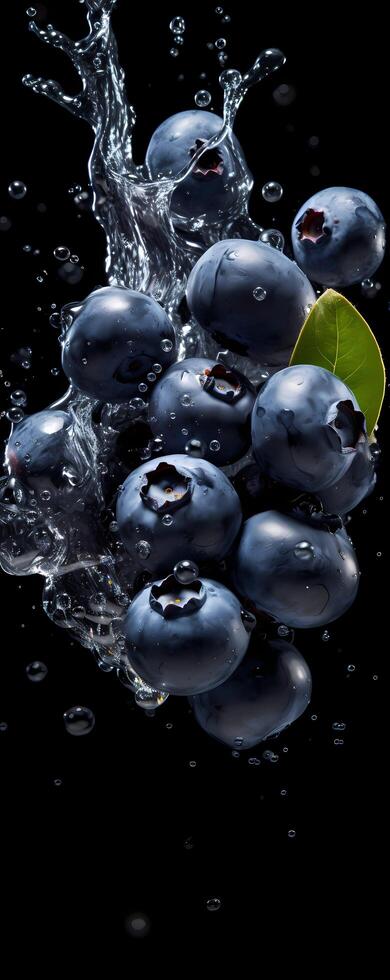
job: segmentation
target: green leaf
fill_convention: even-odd
[[[379,417],[385,389],[385,370],[379,346],[374,335],[367,323],[355,307],[343,296],[329,288],[313,306],[301,330],[290,360],[290,364],[314,364],[325,368],[339,377],[353,392],[366,419],[368,437],[372,433]]]

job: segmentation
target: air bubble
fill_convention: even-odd
[[[224,38],[218,38],[215,42],[215,46],[217,49],[218,50],[223,50],[226,46],[226,39]]]
[[[268,181],[262,188],[262,195],[264,200],[269,203],[276,203],[280,201],[283,195],[283,188],[278,182],[272,181]]]
[[[157,375],[161,373],[162,371],[162,366],[160,363],[157,363],[153,364],[153,372]]]
[[[289,829],[288,832],[288,836],[291,840],[292,839],[296,837],[296,831],[293,829]]]
[[[47,676],[48,670],[47,666],[42,662],[37,660],[32,662],[26,666],[26,674],[28,678],[31,682],[36,683],[41,682]]]
[[[148,385],[144,382],[140,382],[138,385],[138,389],[140,392],[142,394],[146,393],[148,389]]]
[[[283,251],[285,243],[284,237],[281,231],[275,228],[271,228],[263,231],[260,236],[260,241],[280,251]]]
[[[315,556],[314,547],[307,541],[300,541],[294,548],[294,556],[303,561],[307,561],[312,560]]]
[[[256,300],[260,302],[264,300],[267,296],[267,292],[263,287],[259,285],[253,290],[253,296]]]
[[[149,543],[145,540],[140,540],[142,541],[137,542],[135,550],[139,555],[142,559],[147,559],[151,552],[151,547]]]
[[[172,47],[169,52],[171,56],[175,58],[178,56],[179,52],[178,48],[174,47]]]
[[[290,85],[286,84],[281,84],[274,90],[273,95],[274,100],[278,106],[288,106],[295,100],[296,96],[296,91],[294,87]]]
[[[211,93],[206,90],[199,90],[196,94],[194,98],[195,103],[199,107],[205,107],[209,105],[211,101]]]
[[[153,372],[149,372],[147,375],[147,381],[150,383],[154,383],[156,380],[156,374]]]
[[[213,452],[218,452],[220,449],[220,442],[215,439],[210,441],[209,446],[210,450]]]
[[[54,250],[53,254],[55,258],[59,261],[66,261],[70,256],[70,250],[65,246],[57,246]]]
[[[188,441],[185,445],[185,452],[190,456],[194,458],[202,458],[204,454],[205,450],[205,446],[200,440],[193,438]]]
[[[90,733],[94,727],[95,723],[95,716],[90,708],[82,706],[75,706],[64,712],[63,718],[66,730],[71,736],[82,736]]]
[[[223,71],[219,77],[219,82],[222,88],[235,88],[239,85],[242,80],[242,75],[238,70],[234,69],[227,69]]]
[[[332,723],[332,729],[335,731],[344,731],[346,728],[346,723],[341,721],[336,721]]]
[[[191,406],[191,396],[188,394],[183,394],[180,398],[180,402],[183,407],[187,407]]]
[[[206,909],[211,912],[216,911],[220,909],[222,905],[221,899],[217,897],[213,897],[206,900]]]
[[[165,514],[162,518],[162,522],[164,525],[165,526],[171,526],[173,523],[173,517],[169,514]]]
[[[6,413],[6,417],[11,423],[16,424],[21,421],[24,417],[24,413],[22,409],[17,407],[13,407],[8,409]]]
[[[177,34],[183,34],[185,31],[185,26],[186,28],[185,22],[183,18],[179,16],[172,18],[169,26],[172,33]]]
[[[198,578],[199,570],[196,564],[189,560],[182,560],[176,564],[174,568],[174,576],[179,583],[185,585],[192,583]]]
[[[164,338],[161,342],[161,347],[164,352],[167,353],[171,351],[173,347],[173,343],[170,339]]]
[[[16,200],[19,200],[24,198],[27,192],[27,187],[22,181],[18,180],[13,180],[10,184],[8,188],[8,192],[11,197]]]
[[[328,642],[330,639],[330,633],[326,630],[324,630],[321,636],[322,641],[324,642]]]

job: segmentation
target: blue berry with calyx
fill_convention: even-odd
[[[313,365],[304,364],[291,366],[275,374],[262,386],[254,407],[252,419],[252,441],[254,453],[261,470],[270,478],[287,485],[315,493],[331,486],[345,474],[355,458],[359,445],[367,442],[365,418],[354,395],[344,382],[326,369]]]
[[[303,204],[294,220],[291,233],[294,256],[298,264],[308,277],[324,285],[337,288],[354,284],[372,276],[377,270],[383,260],[386,241],[384,217],[372,198],[364,192],[349,187],[330,187],[318,192]]]
[[[239,665],[248,647],[250,633],[255,623],[254,617],[244,611],[235,595],[224,586],[213,580],[196,578],[185,585],[173,574],[146,588],[133,599],[122,625],[126,646],[126,654],[129,664],[146,683],[155,689],[175,695],[190,695],[209,690],[226,680]]]
[[[218,466],[224,466],[242,457],[250,445],[250,424],[255,395],[253,387],[241,373],[222,364],[206,358],[190,358],[174,363],[154,388],[151,396],[149,408],[149,422],[154,435],[162,438],[163,450],[168,453],[187,453],[191,455],[200,456]]]
[[[14,427],[6,446],[5,457],[5,465],[9,475],[13,482],[13,491],[16,499],[32,506],[34,500],[41,505],[46,504],[52,506],[70,506],[80,494],[85,475],[75,452],[72,418],[68,412],[55,409],[48,409],[26,417]]]
[[[240,501],[231,483],[222,471],[203,459],[193,459],[183,454],[167,456],[149,460],[129,475],[118,495],[116,513],[120,536],[128,552],[138,566],[156,577],[169,571],[179,560],[190,560],[199,565],[212,561],[220,561],[229,553],[239,532],[242,519]]]

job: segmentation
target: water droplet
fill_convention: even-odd
[[[189,394],[185,393],[180,398],[180,402],[183,407],[187,407],[191,405],[191,397]]]
[[[144,382],[140,382],[138,385],[138,389],[140,392],[142,394],[146,393],[148,389],[148,385]]]
[[[72,615],[77,619],[82,619],[84,618],[86,614],[86,610],[84,606],[82,605],[76,605],[72,610]]]
[[[336,738],[333,740],[333,744],[337,746],[344,745],[344,739]]]
[[[285,240],[282,232],[275,228],[271,228],[263,231],[260,236],[260,241],[263,243],[275,248],[280,251],[283,251],[285,243]]]
[[[171,526],[173,523],[173,517],[169,514],[165,514],[162,518],[162,522],[164,525],[165,526]]]
[[[156,364],[153,364],[153,371],[156,375],[161,373],[162,371],[162,365],[158,363],[154,363]]]
[[[206,900],[206,909],[211,912],[216,911],[220,909],[222,905],[221,899],[217,897],[213,897]]]
[[[289,627],[283,624],[282,624],[278,626],[277,632],[279,636],[284,637],[288,635],[290,631]]]
[[[346,728],[346,723],[345,723],[341,721],[336,721],[332,723],[332,729],[335,731],[344,731]]]
[[[322,641],[324,642],[328,642],[330,639],[330,633],[326,630],[324,630],[321,636]]]
[[[6,733],[8,730],[8,726],[7,722],[3,721],[1,722],[0,723],[0,733]]]
[[[179,52],[179,51],[177,47],[174,47],[170,48],[170,55],[175,58],[178,56]]]
[[[273,93],[273,98],[277,105],[282,106],[288,106],[295,100],[296,96],[296,91],[294,87],[290,85],[284,83],[276,87]]]
[[[293,829],[289,829],[288,832],[288,836],[291,840],[292,839],[296,837],[296,831]]]
[[[194,98],[195,103],[199,107],[205,107],[209,105],[211,101],[211,93],[206,90],[199,90],[196,94]]]
[[[13,180],[10,184],[8,188],[8,192],[11,197],[16,200],[20,200],[20,199],[24,198],[27,192],[27,187],[22,181],[18,180]]]
[[[277,753],[275,753],[271,750],[265,750],[262,754],[263,759],[268,762],[272,763],[276,763],[279,759],[279,757]]]
[[[219,16],[222,16],[223,12],[223,8],[221,6],[217,6],[215,9],[215,13]]]
[[[215,46],[217,49],[218,50],[223,50],[226,46],[226,39],[224,38],[218,38],[215,42]]]
[[[16,424],[21,421],[24,417],[24,413],[22,409],[17,407],[13,407],[7,410],[6,415],[7,419],[14,424]]]
[[[347,667],[348,672],[350,673],[354,672],[356,668],[354,664],[349,664]]]
[[[276,203],[282,199],[283,193],[283,188],[278,182],[274,181],[270,181],[263,185],[262,190],[262,195],[264,200],[269,203]]]
[[[142,559],[147,559],[151,552],[151,547],[149,543],[145,540],[140,540],[142,541],[137,542],[135,550],[139,555]]]
[[[153,372],[149,372],[147,375],[147,381],[150,383],[154,383],[156,380],[156,374]]]
[[[255,757],[250,757],[248,760],[248,764],[252,766],[257,766],[261,765],[261,762],[259,758]]]
[[[12,224],[10,220],[5,216],[1,216],[0,219],[0,230],[3,231],[7,231],[11,228]]]
[[[57,246],[54,250],[53,254],[58,261],[65,261],[69,258],[70,254],[70,250],[65,246]]]
[[[16,390],[12,392],[10,398],[14,405],[21,406],[25,405],[27,401],[27,397],[24,391],[20,390]]]
[[[223,71],[219,77],[219,82],[222,88],[226,88],[230,87],[235,88],[239,85],[242,80],[242,75],[238,70],[234,69],[227,69]]]
[[[307,541],[300,541],[294,548],[294,556],[299,559],[303,561],[307,561],[312,560],[315,556],[315,552],[313,546]]]
[[[196,564],[189,560],[182,560],[176,564],[174,568],[174,575],[177,581],[181,584],[189,584],[193,582],[198,578],[199,570]]]
[[[91,732],[95,724],[95,716],[90,708],[82,706],[76,706],[65,711],[63,717],[66,731],[73,736],[80,736],[88,734]]]
[[[183,34],[185,31],[185,27],[186,27],[184,19],[179,16],[175,16],[171,21],[169,26],[172,33],[177,34]]]
[[[192,837],[188,837],[184,842],[184,848],[188,850],[189,850],[193,849],[194,845],[194,842]]]
[[[218,452],[220,449],[220,442],[217,440],[215,439],[210,441],[209,447],[212,452]]]
[[[48,672],[48,667],[42,662],[37,660],[32,662],[26,666],[26,674],[29,680],[35,683],[40,682],[45,679]]]
[[[201,440],[195,439],[190,439],[185,445],[185,452],[192,457],[197,458],[202,458],[205,452],[205,446]]]
[[[35,8],[33,7],[29,7],[26,9],[26,13],[27,17],[31,18],[35,17],[37,12]]]
[[[169,415],[170,418],[173,422],[176,418],[176,413],[174,412],[170,412]]]
[[[171,351],[173,347],[173,344],[171,340],[167,338],[163,338],[161,342],[161,347],[163,351],[167,353]]]
[[[125,924],[125,928],[128,934],[133,938],[141,939],[147,936],[150,930],[150,920],[144,913],[136,912],[138,913],[133,913],[127,917]]]
[[[146,405],[143,399],[141,398],[136,397],[132,399],[131,399],[129,403],[130,407],[135,410],[137,411],[141,411],[145,409]]]
[[[266,298],[267,294],[266,290],[261,286],[260,285],[255,287],[253,291],[253,297],[258,301],[262,301]]]
[[[163,704],[168,699],[168,694],[145,687],[140,687],[135,694],[135,702],[137,706],[142,708],[147,711],[154,712],[154,710]]]

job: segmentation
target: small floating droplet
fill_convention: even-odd
[[[175,565],[174,570],[174,575],[177,581],[182,584],[189,584],[193,582],[198,578],[199,572],[198,566],[193,562],[189,560],[182,560]]]
[[[31,682],[37,683],[43,681],[47,675],[48,671],[47,666],[42,662],[37,660],[32,662],[26,666],[26,674],[28,678]]]
[[[197,106],[203,108],[209,105],[211,101],[211,93],[206,90],[200,90],[195,94],[194,100]]]
[[[22,181],[18,180],[13,180],[10,184],[8,188],[8,192],[11,197],[16,200],[19,200],[24,198],[27,192],[27,187]]]
[[[65,727],[68,733],[74,736],[81,736],[91,732],[95,724],[95,716],[90,708],[82,706],[74,706],[66,711],[63,716]]]
[[[273,181],[268,181],[262,188],[262,195],[264,200],[269,203],[276,203],[282,199],[283,193],[283,188],[279,182]]]
[[[265,289],[261,286],[259,284],[253,291],[253,297],[258,301],[262,301],[266,299],[267,293]]]

